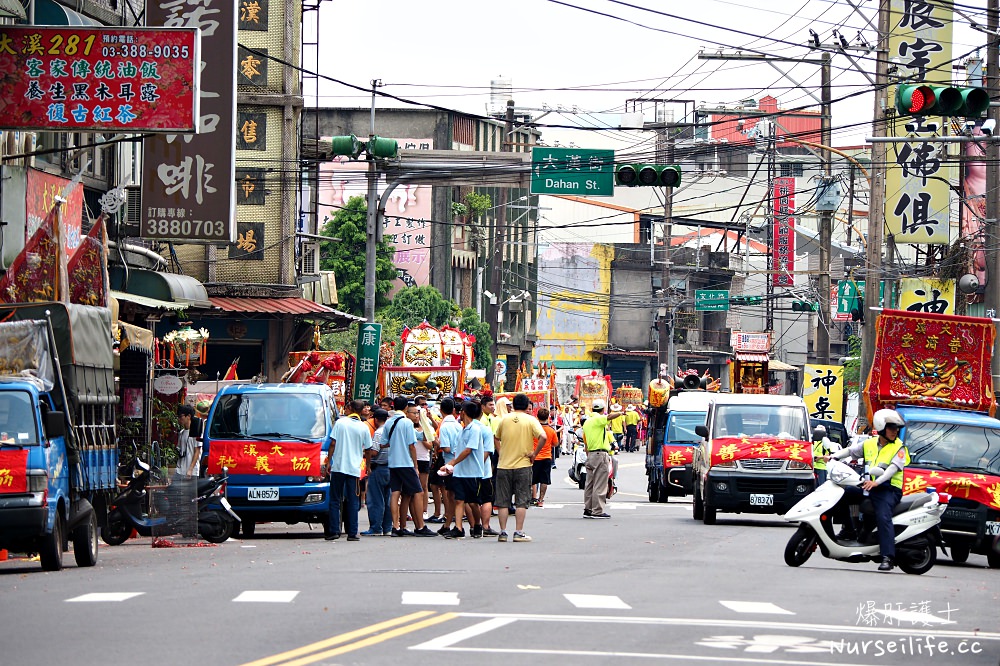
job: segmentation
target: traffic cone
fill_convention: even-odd
[[[0,549],[0,562],[5,561],[8,559],[8,551],[4,549]]]

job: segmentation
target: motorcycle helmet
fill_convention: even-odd
[[[892,424],[896,425],[900,428],[905,427],[905,421],[895,410],[889,409],[882,409],[874,412],[872,425],[875,431],[880,435],[885,436],[885,429],[887,425]]]

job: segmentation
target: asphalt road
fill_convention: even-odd
[[[15,559],[0,564],[0,665],[122,663],[298,666],[308,664],[412,664],[607,663],[824,664],[1000,664],[1000,571],[986,569],[985,558],[973,554],[966,565],[954,565],[944,558],[927,575],[877,574],[874,564],[853,565],[824,560],[817,554],[797,570],[786,566],[781,555],[793,528],[778,518],[721,514],[715,527],[692,521],[689,501],[647,504],[641,454],[621,455],[620,492],[609,504],[610,521],[583,520],[581,492],[566,477],[563,457],[544,507],[530,509],[525,529],[533,543],[497,543],[495,539],[472,540],[364,538],[359,542],[327,542],[305,526],[260,525],[255,539],[234,539],[217,547],[153,549],[148,538],[101,549],[97,567],[79,570],[68,553],[65,571],[42,573],[37,562]]]

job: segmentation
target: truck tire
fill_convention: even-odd
[[[667,489],[661,486],[659,489],[657,503],[668,503],[669,498],[669,494],[667,491]]]
[[[693,510],[693,520],[702,520],[704,515],[704,505],[697,484],[693,491],[693,500],[692,504]]]
[[[816,535],[812,529],[804,525],[800,525],[787,544],[784,553],[784,559],[786,564],[791,567],[798,567],[807,561],[816,548],[817,544],[817,539]]]
[[[992,551],[987,554],[987,559],[989,568],[996,569],[1000,569],[1000,553],[994,552]]]
[[[949,550],[952,561],[959,564],[967,562],[970,552],[970,548],[967,546],[961,545],[959,546],[952,546]]]
[[[96,565],[98,557],[98,532],[97,519],[95,513],[91,511],[88,519],[73,530],[72,537],[75,562],[80,567],[91,567]]]
[[[657,503],[661,501],[660,497],[661,491],[658,481],[654,478],[650,478],[648,486],[648,501],[651,503]]]
[[[50,534],[43,537],[39,554],[42,568],[47,571],[58,571],[62,569],[63,565],[63,533],[62,518],[57,515],[54,524],[52,532]]]
[[[119,545],[125,542],[129,537],[131,533],[131,529],[121,515],[117,509],[111,511],[108,517],[107,525],[100,529],[101,539],[107,544],[113,546]]]
[[[703,510],[703,523],[706,525],[712,525],[716,524],[716,515],[717,513],[716,508],[705,503]]]

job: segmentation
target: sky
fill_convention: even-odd
[[[318,106],[370,107],[372,79],[381,79],[379,91],[406,100],[477,114],[488,113],[491,79],[509,80],[518,112],[531,112],[540,123],[596,128],[615,127],[623,110],[642,110],[652,122],[654,104],[628,101],[638,99],[685,99],[712,105],[729,105],[770,94],[778,98],[780,109],[816,105],[809,92],[819,92],[819,66],[799,61],[774,65],[757,62],[698,59],[698,51],[771,55],[794,59],[818,57],[807,45],[814,30],[822,44],[835,44],[841,37],[853,46],[874,42],[876,0],[698,0],[694,3],[671,0],[514,0],[494,4],[480,0],[330,0],[320,5],[320,75],[342,82],[322,81]],[[833,57],[832,78],[834,145],[858,145],[870,133],[873,100],[867,80],[839,53]],[[985,25],[984,0],[957,2],[953,55],[969,53],[986,40],[983,34],[967,27],[973,20]],[[566,137],[580,147],[607,146],[607,140],[635,141],[619,131],[564,131],[542,128],[543,137]],[[864,52],[849,51],[862,68],[874,71],[874,59]],[[376,107],[408,106],[407,102],[382,98]],[[680,122],[684,106],[675,105],[673,118]]]

